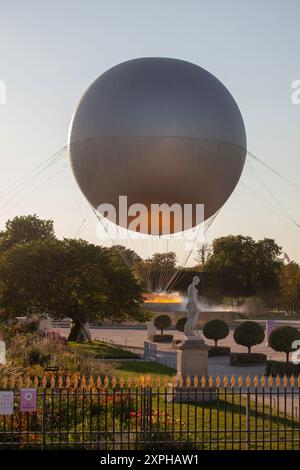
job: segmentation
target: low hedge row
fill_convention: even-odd
[[[173,335],[169,334],[164,334],[162,335],[157,334],[153,335],[153,342],[162,343],[169,343],[173,341]]]
[[[242,366],[257,365],[261,365],[266,364],[267,360],[267,356],[265,354],[259,353],[231,353],[230,358],[230,365],[235,366]]]
[[[208,356],[210,357],[225,356],[230,356],[231,352],[231,348],[230,347],[226,347],[218,346],[216,347],[211,347],[208,352]]]
[[[300,373],[300,364],[297,365],[290,362],[285,362],[270,360],[267,361],[266,371],[266,375],[278,376],[284,376],[285,374],[288,376],[295,375],[293,376],[298,376]]]

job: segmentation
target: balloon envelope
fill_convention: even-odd
[[[142,58],[128,61],[115,66],[103,74],[90,86],[81,99],[72,119],[69,135],[69,150],[73,171],[79,186],[88,200],[97,209],[100,204],[112,204],[117,210],[117,224],[127,227],[132,217],[118,219],[119,196],[127,196],[128,205],[143,204],[150,210],[151,204],[179,204],[183,210],[185,204],[204,204],[204,219],[209,218],[224,204],[234,189],[240,177],[246,157],[246,135],[242,116],[233,97],[220,81],[201,67],[185,61],[166,58]],[[195,210],[186,229],[197,223]],[[152,221],[148,217],[148,231],[140,226],[137,230],[149,232]],[[170,232],[177,231],[170,214]],[[160,226],[159,231],[167,232]]]

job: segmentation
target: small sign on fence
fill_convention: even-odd
[[[1,391],[0,394],[0,415],[12,415],[13,413],[13,408],[14,396],[13,391]]]
[[[35,388],[21,388],[20,391],[20,411],[23,412],[36,412],[37,406],[37,389]]]

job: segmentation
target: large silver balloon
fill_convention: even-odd
[[[128,204],[143,203],[149,208],[153,204],[204,204],[205,220],[213,215],[225,202],[234,190],[243,169],[246,155],[246,135],[242,116],[233,97],[220,81],[201,67],[185,61],[167,58],[139,58],[122,63],[108,70],[92,83],[81,99],[72,119],[69,135],[69,150],[74,174],[82,191],[90,203],[96,208],[103,203],[109,203],[118,208],[119,196],[124,195],[128,196]],[[196,221],[194,216],[190,226],[195,225]]]

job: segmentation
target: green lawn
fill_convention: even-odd
[[[89,342],[68,342],[69,347],[75,351],[81,353],[95,359],[125,359],[136,358],[136,355],[128,351],[126,351],[112,344],[99,341],[93,341]]]

